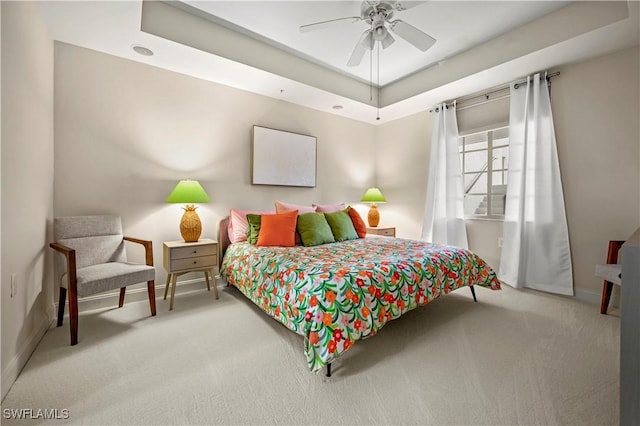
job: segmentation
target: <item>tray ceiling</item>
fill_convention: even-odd
[[[428,34],[438,41],[424,53],[396,35],[394,44],[380,51],[379,69],[375,50],[372,64],[368,53],[357,68],[346,65],[356,43],[367,26],[364,22],[343,21],[327,28],[305,33],[299,31],[299,26],[315,22],[359,15],[361,2],[347,1],[195,1],[173,2],[143,1],[81,1],[67,2],[48,1],[39,3],[54,39],[216,82],[374,124],[385,122],[427,109],[433,104],[508,82],[524,75],[636,45],[639,41],[638,2],[480,1],[424,1],[404,11],[394,11],[394,19],[400,19]],[[141,45],[153,51],[154,56],[141,56],[132,50],[133,45]]]

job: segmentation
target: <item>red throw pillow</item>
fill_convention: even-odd
[[[357,234],[358,234],[359,238],[365,238],[367,231],[367,227],[365,223],[357,211],[353,208],[349,206],[348,213],[352,221]]]
[[[256,246],[279,246],[288,247],[295,246],[295,235],[298,212],[296,209],[285,213],[261,215],[261,220],[260,229]]]

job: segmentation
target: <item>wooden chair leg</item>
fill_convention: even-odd
[[[600,313],[606,315],[612,291],[613,286],[613,282],[605,281],[603,285],[603,288],[601,306]]]
[[[70,324],[70,330],[71,346],[78,344],[78,306],[77,293],[73,287],[68,290],[69,296],[69,302]]]
[[[57,325],[59,327],[63,325],[63,320],[65,308],[67,289],[63,287],[60,287],[58,312]]]
[[[151,313],[151,317],[156,315],[156,310],[155,289],[155,284],[153,280],[152,281],[148,281],[148,294],[150,306]]]
[[[123,307],[125,296],[126,287],[121,287],[120,290],[119,303],[118,307],[121,308]]]

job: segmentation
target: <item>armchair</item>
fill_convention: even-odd
[[[54,273],[55,285],[59,285],[60,289],[57,326],[62,326],[65,308],[65,302],[68,292],[69,306],[71,346],[78,344],[78,298],[115,289],[120,287],[119,307],[123,306],[126,286],[146,281],[151,312],[152,317],[156,315],[155,292],[155,270],[153,262],[152,242],[129,237],[123,235],[120,216],[102,215],[98,216],[68,216],[54,219],[54,242],[49,246],[56,251],[54,258]],[[127,262],[125,247],[125,241],[144,245],[146,265]]]

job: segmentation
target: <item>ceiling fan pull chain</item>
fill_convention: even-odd
[[[373,49],[371,49],[370,52],[370,85],[370,101],[373,101],[373,92],[372,73],[373,63],[372,65],[373,57]]]
[[[377,108],[377,115],[376,120],[380,120],[380,113],[379,115],[380,109],[380,48],[381,42],[378,42],[377,45],[377,98],[376,102]]]

